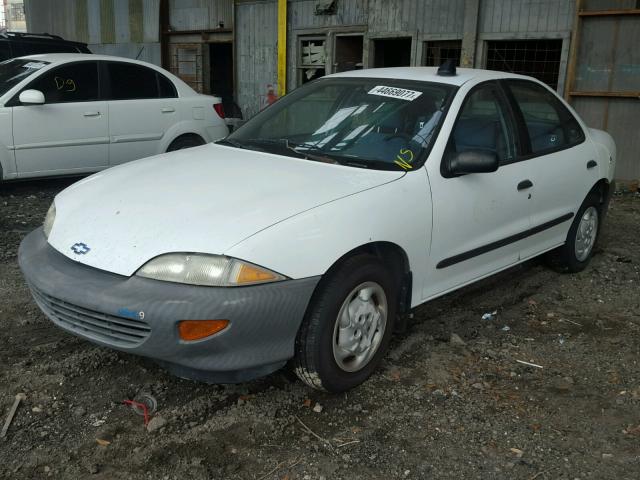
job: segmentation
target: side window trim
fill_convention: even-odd
[[[508,121],[510,121],[513,128],[512,134],[516,149],[515,154],[515,159],[511,161],[500,161],[500,167],[515,163],[523,159],[521,156],[521,147],[519,137],[518,126],[511,107],[500,85],[496,80],[492,79],[480,83],[472,87],[466,95],[456,115],[452,129],[449,134],[446,145],[445,152],[440,161],[440,173],[443,178],[456,178],[447,172],[445,166],[445,161],[446,151],[449,144],[452,140],[456,126],[469,98],[478,90],[489,86],[494,92],[497,98],[499,107],[503,109],[504,113],[507,117]]]
[[[562,151],[580,145],[586,141],[586,135],[580,124],[576,118],[556,96],[554,92],[547,90],[545,86],[529,80],[528,79],[504,79],[500,81],[512,106],[516,119],[519,125],[518,130],[522,130],[521,134],[526,142],[523,156],[520,160],[528,160]],[[573,119],[582,134],[580,140],[576,142],[566,144],[559,147],[538,152],[533,152],[532,142],[529,134],[524,115],[511,89],[511,85],[520,83],[537,89],[548,92],[552,95],[553,101],[552,106],[561,118],[561,111],[569,118]]]
[[[157,98],[178,98],[178,94],[177,89],[174,83],[166,76],[159,71],[155,70],[156,74],[156,80],[159,97]],[[163,80],[171,86],[172,92],[173,95],[168,97],[160,95],[162,91],[161,84]]]

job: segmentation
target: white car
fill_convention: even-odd
[[[222,116],[221,98],[199,95],[181,80],[163,69],[147,63],[118,57],[83,54],[43,54],[11,59],[0,63],[0,180],[89,173],[140,158],[206,143],[222,138],[229,133]]]
[[[299,377],[312,387],[338,393],[362,383],[381,361],[398,315],[434,298],[548,251],[568,271],[582,270],[589,261],[607,206],[615,164],[615,146],[608,133],[588,128],[561,98],[535,79],[511,74],[469,69],[393,68],[345,72],[313,81],[279,100],[224,140],[213,144],[138,161],[85,178],[57,195],[42,227],[27,236],[21,246],[18,259],[38,305],[55,324],[90,341],[155,359],[179,376],[214,382],[240,381],[271,372],[291,361]]]

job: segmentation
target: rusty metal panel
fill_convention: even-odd
[[[233,19],[233,0],[171,0],[169,4],[169,20],[172,30],[177,31],[206,30],[220,28],[220,22],[227,28],[231,28]]]
[[[479,23],[479,33],[483,34],[492,33],[520,33],[567,32],[571,30],[574,17],[575,0],[485,0],[481,3]]]
[[[235,63],[238,95],[237,102],[246,120],[276,99],[277,84],[277,4],[274,0],[266,2],[241,2],[236,5],[236,59]]]

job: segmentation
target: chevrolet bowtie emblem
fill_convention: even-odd
[[[89,246],[88,246],[84,243],[76,243],[70,247],[72,251],[76,254],[83,255],[87,253],[91,250]]]

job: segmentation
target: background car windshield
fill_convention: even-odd
[[[454,89],[450,86],[436,83],[401,81],[385,79],[323,79],[300,88],[268,108],[230,136],[226,142],[241,147],[318,160],[330,161],[369,168],[396,169],[410,170],[421,164],[445,115],[449,97]]]
[[[42,68],[49,64],[49,62],[29,60],[30,59],[12,59],[0,63],[0,96],[5,94],[11,88],[26,78],[30,76]]]

